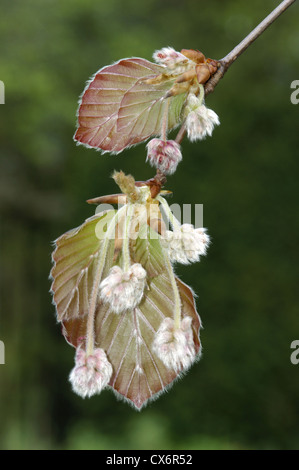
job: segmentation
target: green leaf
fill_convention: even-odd
[[[57,317],[59,321],[78,317],[82,317],[88,313],[89,301],[93,285],[94,274],[98,261],[101,256],[101,250],[103,242],[103,238],[108,226],[116,212],[112,210],[107,212],[98,214],[86,220],[84,224],[64,234],[55,241],[56,246],[52,256],[54,265],[50,274],[53,280],[51,288],[53,295],[53,299],[57,312]],[[113,258],[114,240],[111,240],[109,248]],[[107,268],[103,273],[104,277],[107,272]]]
[[[175,306],[174,295],[169,274],[165,267],[163,251],[158,240],[150,238],[151,229],[147,229],[145,241],[140,235],[132,249],[135,262],[142,262],[149,275],[147,288],[143,299],[138,307],[131,311],[120,315],[114,313],[99,301],[96,309],[95,332],[95,338],[96,346],[104,349],[113,368],[113,373],[109,386],[139,409],[150,399],[154,398],[168,386],[179,374],[165,366],[152,349],[155,334],[164,318],[173,316]],[[191,316],[196,354],[200,349],[199,335],[200,321],[191,289],[176,277],[182,306],[181,316]],[[84,340],[86,325],[86,318],[74,318],[63,322],[63,331],[67,341],[76,347]]]
[[[165,270],[164,256],[160,241],[159,236],[156,232],[152,230],[150,226],[144,224],[140,229],[138,236],[132,250],[132,257],[135,262],[141,264],[148,273],[149,277],[153,277],[157,275]]]

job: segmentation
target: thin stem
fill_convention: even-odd
[[[206,82],[205,87],[205,96],[213,92],[215,88],[228,69],[237,58],[260,36],[287,8],[293,4],[297,0],[283,0],[266,18],[243,39],[236,47],[223,58],[218,62],[218,69],[216,73]],[[179,145],[182,141],[186,133],[185,125],[183,124],[180,129],[175,140]]]
[[[99,254],[99,258],[93,285],[92,293],[89,305],[88,317],[87,321],[86,332],[86,351],[87,355],[93,354],[94,348],[94,320],[97,301],[99,289],[99,286],[101,279],[105,263],[110,239],[113,234],[115,230],[116,223],[119,217],[126,207],[126,205],[115,214],[108,227],[103,240],[103,245],[101,250]]]
[[[170,277],[171,284],[174,295],[174,317],[173,315],[174,322],[174,326],[175,330],[180,328],[181,320],[181,301],[180,296],[175,277],[169,256],[167,252],[165,250],[164,256],[165,262],[169,277]]]
[[[123,269],[125,272],[129,270],[131,262],[130,259],[130,250],[129,246],[130,242],[130,234],[131,222],[134,211],[134,205],[129,203],[128,207],[125,224],[123,242],[122,252],[123,256]]]
[[[227,67],[231,65],[255,40],[285,11],[289,6],[295,2],[295,0],[284,0],[252,31],[228,54],[221,60],[225,65]]]
[[[174,230],[175,229],[179,229],[181,225],[180,223],[173,214],[167,202],[164,198],[159,195],[156,198],[161,204],[165,212],[166,217],[167,217],[171,224]]]
[[[184,123],[183,123],[179,130],[177,135],[175,139],[175,143],[176,141],[179,145],[181,143],[184,137],[186,132],[186,128]]]
[[[164,255],[166,267],[169,275],[174,295],[174,304],[175,302],[174,311],[174,328],[176,329],[180,328],[181,318],[181,303],[180,296],[176,281],[168,252],[165,249]],[[166,200],[162,197],[158,195],[156,199],[160,202],[163,207],[165,213],[173,228],[174,229],[179,229],[181,224],[179,222],[175,217],[171,211],[169,206]]]
[[[167,139],[168,121],[169,103],[169,101],[171,100],[167,99],[165,105],[164,113],[163,117],[161,134],[161,138],[165,143]]]
[[[198,97],[198,99],[200,103],[200,105],[202,104],[204,100],[205,94],[204,86],[201,84],[199,84],[199,89],[200,89]]]
[[[243,39],[236,47],[223,58],[219,62],[219,68],[215,75],[206,83],[205,88],[205,95],[212,93],[215,87],[231,65],[264,31],[284,12],[287,8],[293,4],[296,0],[283,0],[266,18]]]

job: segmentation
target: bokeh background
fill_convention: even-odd
[[[137,56],[151,59],[152,53],[162,47],[197,48],[216,60],[223,57],[279,3],[271,0],[209,0],[125,0],[18,0],[2,2],[0,22],[0,78],[5,84],[5,105],[0,106],[1,286],[0,339],[5,342],[6,364],[0,366],[0,449],[286,449],[299,447],[299,367],[290,362],[290,343],[299,337],[298,273],[299,197],[298,123],[299,107],[290,103],[291,82],[299,78],[299,6],[296,2],[235,62],[206,103],[219,114],[222,124],[211,137],[198,144],[183,143],[183,160],[174,176],[169,177],[167,187],[175,193],[171,202],[204,204],[204,222],[213,241],[208,256],[197,265],[177,267],[177,272],[198,294],[197,305],[205,327],[201,334],[204,350],[203,359],[166,393],[139,413],[107,391],[89,400],[83,400],[72,393],[67,378],[73,364],[74,351],[61,335],[49,293],[52,243],[60,234],[79,225],[94,213],[94,207],[86,205],[85,199],[114,192],[116,188],[110,176],[114,169],[132,173],[139,181],[151,177],[154,171],[145,162],[145,148],[142,144],[117,156],[101,155],[96,151],[76,146],[72,139],[75,128],[77,101],[87,79],[100,68],[124,57]]]

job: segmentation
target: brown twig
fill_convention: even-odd
[[[295,2],[295,0],[283,0],[266,18],[243,39],[232,51],[228,53],[225,57],[218,61],[218,69],[216,73],[206,82],[205,87],[205,96],[213,92],[215,88],[228,69],[237,58],[260,36],[285,10]],[[186,133],[185,127],[183,123],[180,129],[176,138],[176,142],[181,143]]]
[[[287,8],[293,4],[296,0],[283,0],[278,6],[231,51],[225,57],[218,61],[218,69],[214,75],[205,83],[205,96],[213,92],[215,88],[233,62],[269,27]],[[151,194],[153,198],[157,196],[166,182],[166,176],[158,168],[156,175],[145,183],[151,188]],[[175,141],[180,144],[182,141],[186,133],[184,122],[177,134]]]
[[[146,184],[150,187],[151,195],[152,198],[154,198],[160,193],[163,186],[165,185],[166,181],[166,176],[161,170],[157,169],[156,175],[152,178],[144,182],[136,182],[137,187],[138,186]]]
[[[265,19],[242,40],[234,49],[223,58],[219,61],[220,65],[219,69],[213,77],[206,83],[205,88],[205,95],[213,92],[215,87],[228,69],[237,58],[259,37],[285,10],[295,2],[295,0],[283,0]]]

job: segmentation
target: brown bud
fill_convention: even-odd
[[[135,186],[138,187],[146,186],[150,186],[150,185],[149,181],[151,180],[146,180],[148,181],[135,181]]]
[[[199,84],[203,84],[209,79],[211,74],[210,73],[209,66],[206,64],[201,64],[196,66],[196,70],[197,78]]]
[[[86,201],[89,204],[105,204],[103,203],[112,204],[126,204],[127,202],[127,196],[123,194],[112,194],[114,195],[110,195],[102,196],[90,199]]]
[[[198,64],[206,62],[205,61],[205,57],[203,53],[197,50],[190,49],[183,49],[182,48],[181,53],[189,59]]]
[[[208,68],[209,66],[210,74],[212,75],[217,71],[218,67],[218,62],[212,59],[207,59],[206,64],[207,62]]]
[[[195,76],[195,72],[194,69],[192,70],[190,70],[180,75],[176,81],[176,83],[180,83],[185,82],[192,80]]]

